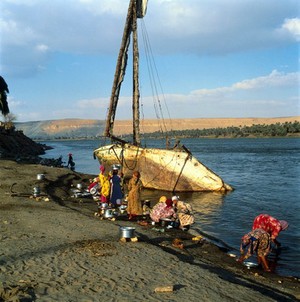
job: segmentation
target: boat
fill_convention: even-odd
[[[131,178],[134,171],[140,171],[141,179],[144,188],[154,189],[173,192],[189,192],[202,191],[225,192],[233,190],[231,186],[227,184],[215,173],[193,156],[189,149],[185,146],[178,143],[175,147],[157,148],[151,148],[143,147],[141,142],[140,127],[140,115],[139,68],[139,52],[137,38],[137,19],[145,16],[147,8],[147,0],[130,0],[120,50],[118,57],[114,78],[104,133],[104,137],[111,141],[108,145],[101,146],[94,150],[94,158],[98,159],[99,163],[109,170],[114,165],[119,165],[124,176],[125,180]],[[133,114],[133,126],[132,141],[127,141],[122,138],[115,136],[113,132],[116,111],[119,98],[120,90],[125,74],[127,63],[129,43],[131,35],[133,46],[133,102],[132,106]]]

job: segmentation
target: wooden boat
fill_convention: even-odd
[[[187,148],[183,145],[177,145],[176,148],[145,148],[141,146],[140,129],[139,94],[139,53],[137,39],[137,18],[143,18],[146,12],[147,4],[147,0],[130,0],[122,41],[117,63],[112,91],[105,129],[104,136],[111,139],[111,144],[100,147],[94,151],[94,157],[99,159],[97,160],[108,169],[117,164],[121,166],[125,179],[132,176],[133,171],[139,171],[141,174],[141,180],[145,188],[155,189],[174,192],[211,191],[218,191],[222,192],[231,191],[232,187],[224,182],[220,177],[203,164],[197,160]],[[133,111],[133,133],[132,142],[128,142],[113,135],[113,129],[121,85],[125,75],[125,71],[127,63],[127,55],[131,34],[133,38],[133,103],[132,107]]]

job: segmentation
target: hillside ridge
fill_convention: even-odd
[[[105,126],[105,120],[81,119],[77,119],[67,119],[40,121],[15,123],[16,128],[23,131],[25,135],[33,139],[39,139],[44,140],[58,138],[89,138],[102,136]],[[201,129],[220,128],[246,126],[250,126],[258,124],[270,125],[271,124],[300,121],[300,116],[293,116],[291,117],[259,118],[193,118],[179,119],[165,120],[165,125],[168,130],[182,130]],[[115,121],[114,131],[114,135],[118,136],[132,133],[132,121],[130,120]],[[148,119],[146,120],[142,120],[140,124],[142,133],[149,133],[159,131],[161,128],[157,119]]]

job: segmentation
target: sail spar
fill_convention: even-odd
[[[146,13],[148,0],[131,0],[129,6],[125,25],[123,35],[122,41],[118,58],[116,68],[112,90],[106,123],[106,127],[104,132],[104,136],[119,140],[113,134],[113,129],[115,118],[117,105],[118,103],[121,85],[124,79],[128,56],[128,49],[130,42],[130,37],[133,32],[133,46],[134,68],[134,86],[133,99],[134,97],[133,106],[133,142],[136,146],[140,144],[139,124],[139,85],[138,81],[139,57],[137,41],[137,26],[136,19],[144,17]]]

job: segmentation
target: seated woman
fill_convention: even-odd
[[[256,229],[246,234],[242,237],[240,249],[241,255],[237,261],[242,262],[246,259],[247,259],[255,253],[257,254],[257,258],[258,264],[262,264],[265,271],[269,272],[271,271],[269,267],[268,261],[266,257],[270,253],[271,247],[271,241],[270,236],[267,232],[262,229]]]
[[[159,202],[153,207],[151,212],[150,215],[151,219],[156,222],[159,222],[160,219],[165,218],[176,218],[176,214],[174,209],[173,207],[173,203],[171,199],[168,199],[164,202]]]
[[[193,210],[190,204],[186,203],[187,202],[180,201],[178,196],[173,196],[172,199],[175,209],[177,217],[178,217],[180,225],[179,224],[179,228],[185,231],[189,229],[190,225],[193,224],[195,219],[194,220]]]

